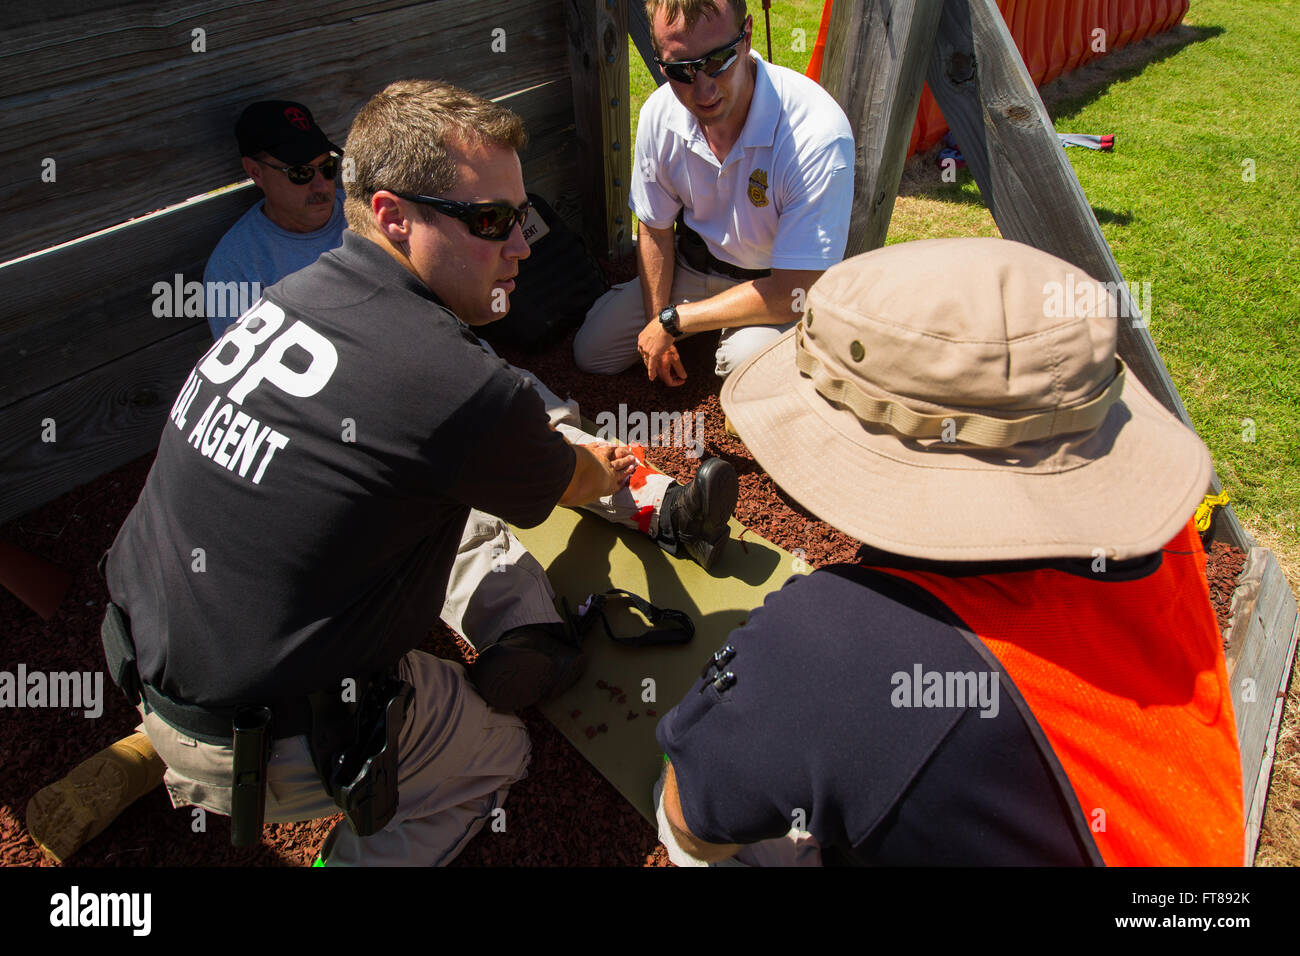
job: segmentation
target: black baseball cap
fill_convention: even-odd
[[[342,154],[342,149],[330,142],[315,121],[307,107],[297,102],[276,100],[256,102],[248,106],[237,121],[235,130],[241,155],[252,156],[264,151],[287,164],[306,163],[323,153],[332,152]]]

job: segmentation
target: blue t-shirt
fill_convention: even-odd
[[[224,235],[208,260],[204,275],[206,314],[214,339],[219,338],[239,316],[256,302],[262,291],[288,275],[313,263],[323,253],[340,246],[346,223],[343,211],[344,192],[337,191],[333,213],[324,228],[308,233],[293,232],[276,225],[264,212],[265,199],[259,200]]]

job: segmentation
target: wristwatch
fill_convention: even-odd
[[[670,305],[659,312],[658,318],[662,328],[674,338],[681,337],[683,333],[680,328],[677,310],[675,306]]]

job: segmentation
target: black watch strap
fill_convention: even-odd
[[[658,317],[661,325],[672,337],[677,338],[683,334],[680,328],[677,310],[674,305],[669,305],[660,311]]]

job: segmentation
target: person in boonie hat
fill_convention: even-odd
[[[800,325],[732,373],[720,394],[724,410],[755,459],[798,504],[865,544],[858,560],[793,578],[750,615],[700,682],[663,720],[657,734],[669,761],[658,796],[661,835],[677,861],[808,861],[810,845],[834,860],[879,864],[1238,865],[1242,862],[1242,797],[1239,753],[1221,641],[1205,582],[1205,554],[1190,518],[1210,485],[1211,462],[1203,443],[1149,394],[1116,356],[1117,307],[1104,286],[1075,266],[1026,245],[995,239],[944,239],[888,246],[833,266],[811,289]]]

